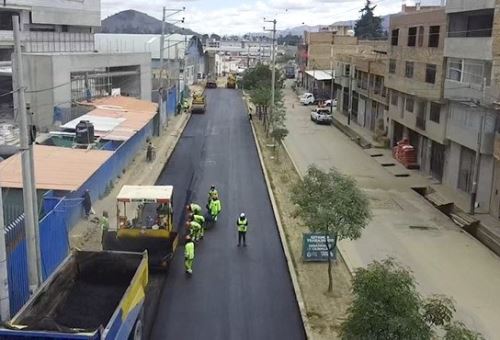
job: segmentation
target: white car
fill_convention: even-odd
[[[314,104],[315,100],[314,95],[311,93],[304,93],[299,99],[300,103],[304,105],[307,105]]]
[[[318,107],[312,111],[310,116],[311,120],[317,124],[324,124],[329,125],[331,124],[333,119],[331,114],[330,113],[330,108],[326,107]]]
[[[333,106],[334,108],[337,107],[337,99],[329,99],[324,102],[324,105],[328,107]]]

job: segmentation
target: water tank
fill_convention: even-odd
[[[75,142],[78,144],[90,144],[94,142],[94,127],[92,123],[90,121],[82,120],[76,126],[75,130],[76,134],[76,138]]]

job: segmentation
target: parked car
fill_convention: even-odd
[[[332,116],[330,113],[330,109],[326,107],[318,107],[311,112],[310,116],[311,120],[317,124],[323,124],[330,125],[332,122]]]
[[[315,102],[315,98],[313,94],[311,93],[304,93],[299,99],[300,103],[304,105],[308,105],[316,103]]]
[[[334,108],[337,107],[337,99],[329,99],[324,102],[324,106],[328,107],[333,106]]]

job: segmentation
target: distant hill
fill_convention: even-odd
[[[101,33],[118,33],[141,34],[161,34],[161,28],[162,22],[159,20],[144,13],[133,10],[125,10],[108,17],[101,22]],[[199,34],[189,29],[185,29],[169,23],[165,23],[165,33],[175,33],[193,35],[199,36]]]
[[[277,35],[285,36],[289,34],[294,35],[302,36],[304,31],[315,32],[319,31],[320,27],[324,27],[329,25],[318,25],[312,26],[303,25],[294,27],[279,31]],[[384,32],[389,30],[389,15],[384,15],[386,16],[382,16],[383,22],[382,20],[382,25]],[[349,20],[347,21],[339,21],[332,24],[333,25],[346,25],[354,27],[357,20]]]

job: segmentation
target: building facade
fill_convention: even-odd
[[[444,183],[469,197],[473,192],[477,192],[475,203],[478,210],[492,213],[496,218],[500,217],[500,169],[499,160],[494,156],[495,146],[495,134],[498,124],[497,114],[499,95],[499,76],[498,72],[500,45],[498,38],[500,34],[500,1],[490,0],[466,1],[448,0],[446,6],[448,29],[444,47],[444,54],[446,61],[446,69],[444,85],[444,98],[448,101],[449,109],[446,135],[447,141]]]
[[[447,107],[443,97],[444,73],[444,58],[443,54],[446,28],[446,14],[443,7],[423,7],[417,8],[403,6],[403,12],[390,16],[390,35],[387,56],[387,65],[385,81],[385,85],[389,90],[388,116],[389,120],[389,135],[392,145],[405,138],[409,140],[410,144],[416,149],[417,161],[421,171],[432,176],[441,182],[443,178],[446,143],[446,125]]]

